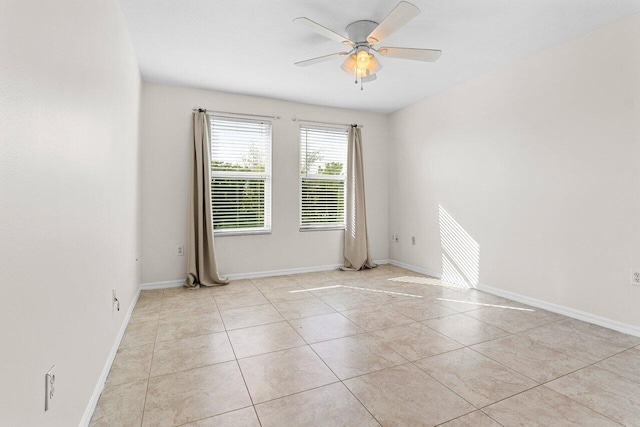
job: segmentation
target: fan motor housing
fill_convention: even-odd
[[[348,25],[345,29],[349,37],[347,37],[357,45],[362,44],[369,44],[367,37],[379,24],[377,22],[368,20],[359,20],[361,21],[356,21]]]

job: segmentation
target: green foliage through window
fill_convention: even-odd
[[[215,229],[259,228],[264,227],[265,219],[264,213],[265,203],[265,183],[264,179],[245,179],[223,178],[213,178],[211,185],[212,200],[215,196],[216,202],[212,208],[213,223]]]
[[[271,123],[257,120],[211,116],[211,133],[212,137],[211,152],[211,204],[213,227],[219,231],[262,231],[270,229],[271,137]]]
[[[345,197],[347,146],[348,133],[343,129],[320,127],[303,125],[300,129],[300,168],[301,172],[300,181],[300,204],[301,208],[300,223],[303,228],[320,228],[328,226],[344,226],[345,220]]]

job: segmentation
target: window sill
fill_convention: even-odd
[[[299,231],[302,232],[325,231],[333,231],[340,230],[345,231],[346,227],[342,225],[337,225],[339,226],[318,226],[304,227],[300,227]]]
[[[241,231],[237,230],[223,231],[214,231],[214,237],[240,236],[255,235],[268,235],[273,233],[270,229],[268,230],[263,230]]]

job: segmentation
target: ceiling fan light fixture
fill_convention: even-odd
[[[374,55],[371,55],[370,63],[369,67],[368,67],[371,73],[371,74],[375,74],[383,68],[379,61],[378,60]]]
[[[341,66],[342,69],[348,74],[353,75],[354,73],[354,69],[356,69],[357,60],[355,54],[350,54],[345,60]]]
[[[362,50],[356,54],[352,54],[347,57],[341,66],[341,68],[348,74],[360,78],[366,77],[374,74],[380,70],[382,66],[378,60],[374,55],[370,54],[364,50]]]
[[[357,61],[356,65],[359,70],[367,70],[369,67],[371,62],[371,58],[374,56],[365,51],[366,50],[361,50],[356,56]]]

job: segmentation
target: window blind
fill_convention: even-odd
[[[347,149],[348,131],[344,128],[333,128],[304,125],[300,126],[300,223],[302,229],[332,228],[345,226],[345,214]]]
[[[214,230],[219,234],[224,232],[233,233],[270,231],[271,224],[271,123],[267,121],[215,116],[211,116],[211,204]]]

